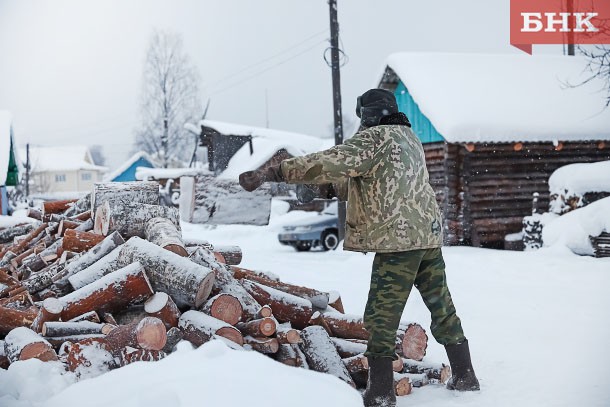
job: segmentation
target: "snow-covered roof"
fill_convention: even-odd
[[[157,168],[137,167],[135,176],[136,180],[149,180],[170,179],[174,179],[183,176],[193,176],[201,174],[210,174],[209,169],[199,168]]]
[[[50,147],[30,146],[30,160],[32,172],[55,171],[65,171],[88,170],[106,172],[108,168],[94,164],[88,147],[86,146],[64,146]],[[26,156],[25,148],[20,148],[20,155],[24,160]]]
[[[579,163],[566,165],[557,169],[553,173],[549,179],[549,191],[557,193],[564,193],[568,191],[573,194],[581,195],[590,192],[610,192],[610,161],[602,161],[594,163]]]
[[[448,142],[500,142],[610,140],[610,108],[605,109],[605,85],[603,80],[597,78],[582,86],[572,87],[566,86],[579,84],[591,74],[586,69],[586,59],[578,56],[536,56],[516,54],[498,55],[476,54],[420,53],[397,53],[389,56],[386,63],[399,77],[423,113]]]
[[[214,129],[223,135],[252,135],[253,152],[251,156],[249,144],[245,144],[231,159],[226,170],[219,176],[222,178],[237,179],[240,173],[258,168],[270,159],[277,151],[284,149],[293,156],[300,156],[332,146],[333,139],[324,139],[302,134],[266,128],[261,128],[207,120],[201,120],[200,125]]]
[[[104,177],[104,181],[107,182],[111,181],[120,175],[127,170],[136,162],[141,159],[147,160],[151,165],[156,166],[156,163],[149,154],[143,151],[141,151],[136,153],[129,158],[117,168],[108,174]]]

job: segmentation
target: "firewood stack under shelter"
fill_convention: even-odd
[[[366,386],[368,363],[364,353],[368,336],[360,316],[345,314],[340,295],[287,283],[268,273],[241,268],[241,249],[235,246],[221,247],[202,241],[185,241],[182,237],[177,209],[159,205],[159,185],[155,182],[97,183],[90,194],[78,200],[45,202],[40,209],[30,209],[28,215],[38,221],[0,230],[0,367],[5,368],[17,361],[34,358],[44,361],[59,361],[78,376],[97,374],[138,361],[157,361],[171,353],[179,341],[186,340],[196,347],[218,338],[234,347],[260,352],[284,364],[334,375],[359,390]],[[408,395],[413,387],[446,382],[450,375],[449,366],[421,362],[426,352],[428,336],[418,323],[405,323],[400,326],[396,336],[395,387],[397,395]]]

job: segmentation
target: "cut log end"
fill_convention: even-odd
[[[210,273],[207,277],[202,280],[196,295],[195,298],[195,307],[197,308],[201,306],[208,298],[212,290],[214,281],[214,273]]]
[[[394,384],[395,392],[396,396],[405,396],[410,394],[412,390],[412,386],[410,380],[406,377],[395,378],[394,380]]]
[[[56,361],[58,360],[56,352],[47,344],[43,342],[34,342],[36,343],[31,343],[25,346],[24,347],[20,354],[19,359],[24,360],[35,358],[45,362],[48,361]]]
[[[215,334],[230,340],[240,345],[241,346],[243,346],[244,342],[244,340],[243,336],[240,332],[240,331],[232,327],[223,327],[219,329],[218,329]]]
[[[183,257],[188,257],[188,253],[186,249],[182,246],[173,244],[171,244],[163,247],[165,249],[179,255]]]
[[[146,317],[141,320],[137,327],[136,334],[137,341],[142,349],[153,350],[161,350],[165,346],[167,338],[165,326],[160,319],[153,317]]]
[[[221,294],[213,300],[209,310],[210,315],[231,325],[235,325],[240,321],[243,310],[242,306],[238,299],[231,295],[227,294]]]
[[[418,324],[410,324],[405,331],[401,346],[403,355],[406,358],[421,361],[426,354],[427,342],[428,338],[424,329]]]

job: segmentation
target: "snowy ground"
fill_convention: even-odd
[[[578,256],[558,247],[527,253],[452,247],[444,249],[449,285],[471,347],[473,361],[482,389],[475,393],[454,393],[438,385],[415,389],[411,395],[399,399],[398,406],[609,406],[610,340],[610,260]],[[159,363],[139,363],[75,384],[70,376],[61,376],[52,364],[30,361],[15,363],[8,372],[0,371],[0,406],[85,406],[102,405],[162,407],[197,406],[359,406],[359,394],[334,377],[284,366],[254,352],[233,351],[217,341],[191,351],[188,345]],[[205,239],[215,244],[240,246],[244,252],[243,267],[274,272],[286,281],[341,293],[346,312],[361,314],[365,306],[372,255],[336,251],[299,253],[278,243],[276,236],[282,225],[307,215],[297,212],[275,215],[269,227],[228,226],[214,228],[183,224],[186,237]],[[402,318],[429,326],[429,315],[417,293],[413,292]],[[426,360],[446,363],[445,350],[430,337]]]

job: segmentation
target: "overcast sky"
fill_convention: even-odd
[[[202,103],[210,97],[209,119],[265,127],[267,114],[270,127],[324,137],[332,136],[332,108],[331,73],[323,58],[329,36],[328,0],[0,0],[0,108],[12,111],[19,144],[27,142],[39,145],[102,144],[110,167],[117,165],[131,149],[133,129],[137,121],[138,98],[144,53],[153,27],[175,31],[183,35],[185,48],[200,72],[202,81]],[[357,96],[375,84],[388,53],[401,51],[501,53],[518,53],[509,44],[509,0],[337,0],[342,48],[349,59],[340,72],[344,112],[352,114]],[[264,102],[267,93],[268,111]]]

